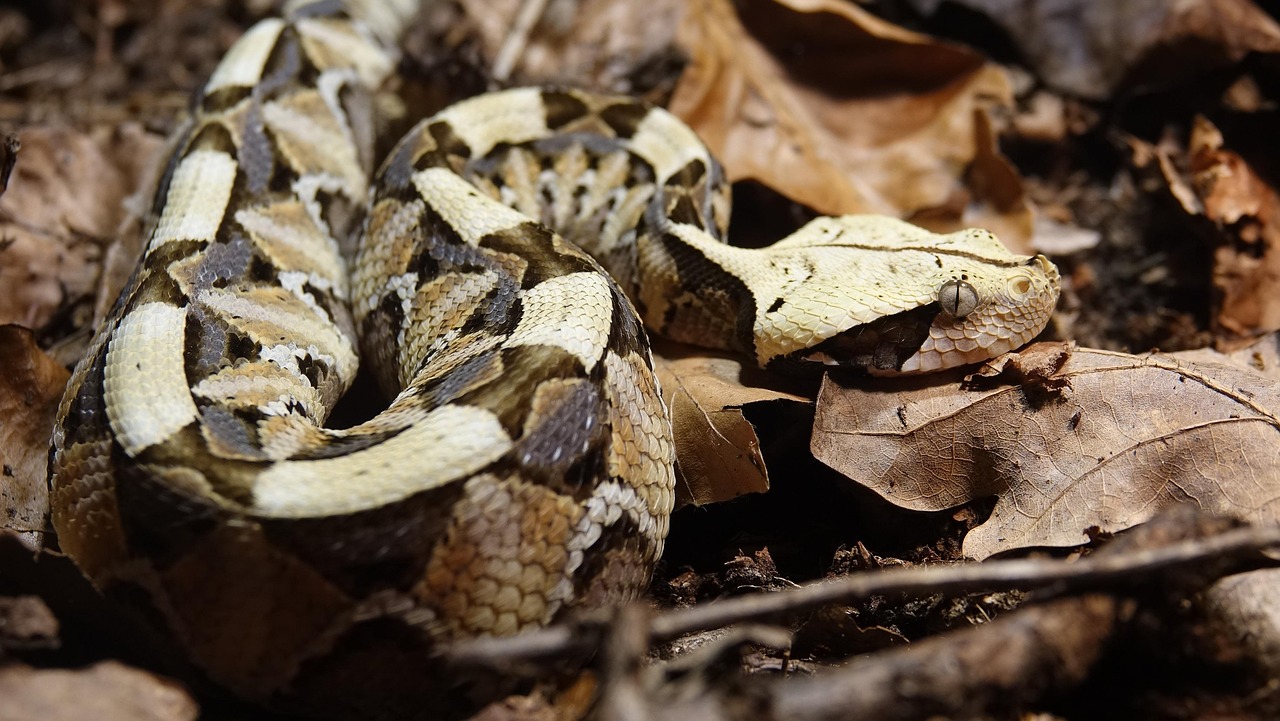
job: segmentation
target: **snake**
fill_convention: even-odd
[[[52,520],[60,547],[98,589],[136,611],[196,675],[257,704],[334,718],[434,718],[479,699],[481,690],[449,677],[438,651],[461,638],[510,635],[560,621],[583,609],[626,603],[642,594],[661,555],[674,501],[673,430],[656,380],[648,333],[739,354],[765,369],[800,372],[838,367],[875,375],[926,373],[988,359],[1026,343],[1046,326],[1059,292],[1059,273],[1044,256],[1015,256],[984,229],[939,234],[884,216],[820,217],[767,248],[745,250],[726,243],[730,195],[725,172],[692,130],[670,113],[630,98],[562,88],[513,88],[465,99],[422,121],[396,143],[386,141],[385,93],[397,74],[399,39],[417,11],[411,0],[303,0],[247,29],[196,93],[189,118],[174,132],[137,266],[79,362],[59,408],[49,455]],[[363,366],[391,401],[378,415],[342,429],[322,425]]]

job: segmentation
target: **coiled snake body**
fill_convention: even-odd
[[[1023,344],[1043,328],[1057,295],[1057,273],[1045,259],[1012,256],[982,230],[938,237],[887,217],[820,218],[767,250],[740,250],[721,242],[729,205],[720,168],[691,131],[668,113],[627,99],[562,90],[517,89],[466,100],[423,122],[392,151],[371,185],[376,119],[372,97],[394,68],[394,41],[414,10],[412,2],[296,2],[283,18],[260,22],[232,48],[198,95],[195,115],[179,134],[154,206],[157,216],[138,268],[77,369],[60,409],[52,453],[53,518],[61,546],[96,585],[139,606],[208,677],[246,697],[335,716],[426,715],[454,691],[428,678],[433,648],[460,636],[512,633],[554,621],[574,607],[622,602],[642,591],[666,537],[673,487],[671,434],[641,323],[678,340],[743,351],[763,366],[826,363],[886,372],[920,372],[981,360]],[[384,413],[351,429],[320,426],[357,371],[357,335],[381,385],[396,398]],[[360,236],[349,277],[342,244]]]

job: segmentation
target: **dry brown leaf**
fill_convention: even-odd
[[[983,363],[973,374],[964,378],[964,382],[971,387],[978,387],[983,383],[1004,381],[1010,384],[1019,384],[1026,390],[1039,389],[1041,396],[1055,394],[1070,386],[1069,378],[1061,374],[1064,365],[1076,348],[1073,342],[1055,343],[1035,343],[1017,353],[1008,353]]]
[[[1148,174],[1157,178],[1188,215],[1201,216],[1216,226],[1213,277],[1215,287],[1213,317],[1217,331],[1230,343],[1280,329],[1280,194],[1255,172],[1249,161],[1228,148],[1220,131],[1205,118],[1197,116],[1186,151],[1167,141],[1156,146],[1134,137],[1125,137],[1134,167],[1156,171]]]
[[[39,549],[46,524],[48,503],[46,478],[49,440],[57,405],[69,377],[65,368],[46,355],[36,344],[31,331],[17,326],[0,326],[0,529],[16,532],[30,549]]]
[[[1180,359],[1193,362],[1232,363],[1251,371],[1259,373],[1274,381],[1280,381],[1280,333],[1273,333],[1254,339],[1252,343],[1223,352],[1210,348],[1203,348],[1171,354]]]
[[[1135,168],[1157,179],[1188,215],[1199,215],[1203,213],[1203,207],[1195,191],[1179,169],[1174,158],[1174,154],[1181,154],[1182,150],[1166,142],[1156,145],[1130,135],[1116,133],[1128,147],[1130,164]]]
[[[972,193],[960,183],[989,138],[982,109],[1010,102],[1010,86],[1003,72],[972,51],[899,28],[841,0],[690,0],[680,40],[692,57],[670,103],[671,110],[691,124],[724,163],[731,180],[754,179],[824,214],[875,212],[906,217],[942,209],[958,224]],[[977,170],[1002,197],[1019,196],[1022,188],[1009,188],[1007,169],[987,163]]]
[[[1219,292],[1215,321],[1224,331],[1236,336],[1247,336],[1280,329],[1280,195],[1256,174],[1242,156],[1225,148],[1222,135],[1207,119],[1197,118],[1190,142],[1189,157],[1192,182],[1206,217],[1218,225],[1225,236],[1215,249],[1213,283]]]
[[[96,292],[102,255],[125,219],[124,196],[134,191],[161,142],[135,125],[128,125],[113,133],[98,137],[65,128],[32,128],[21,132],[22,149],[7,191],[0,198],[0,289],[0,323],[16,323],[35,329],[50,321],[69,299],[92,296]]]
[[[805,619],[796,631],[792,647],[792,653],[799,657],[815,656],[828,658],[838,656],[850,657],[874,652],[881,649],[909,644],[910,640],[897,629],[878,625],[863,626],[855,609],[848,606],[839,605],[824,607],[815,611]]]
[[[744,415],[743,408],[751,404],[779,402],[809,405],[812,399],[788,391],[754,385],[758,371],[733,358],[713,355],[684,355],[671,344],[662,344],[667,357],[656,356],[656,370],[674,426],[677,461],[677,503],[699,506],[731,499],[745,494],[766,492],[769,486],[767,470],[755,429]]]
[[[972,197],[961,215],[959,225],[981,227],[992,231],[1014,252],[1028,255],[1034,253],[1030,242],[1037,229],[1037,221],[1018,170],[999,150],[996,130],[984,109],[974,111],[976,150],[965,179]],[[952,223],[945,222],[939,227],[930,228],[940,233],[957,229]]]
[[[0,667],[0,699],[4,699],[0,714],[6,721],[82,721],[88,717],[99,721],[177,721],[194,720],[198,714],[198,707],[186,691],[172,682],[110,660],[82,670],[37,669],[18,664]]]
[[[1022,546],[1073,546],[1087,541],[1086,529],[1116,532],[1148,519],[1161,508],[1181,502],[1259,522],[1280,520],[1280,389],[1272,380],[1238,365],[1184,361],[1168,355],[1137,356],[1096,350],[1075,350],[1057,375],[1070,382],[1055,393],[1035,395],[1013,385],[964,391],[955,380],[910,379],[869,390],[827,379],[819,395],[812,448],[817,458],[898,505],[915,510],[943,510],[986,496],[998,497],[991,517],[964,538],[964,553],[977,559]]]
[[[1250,0],[1195,0],[1191,2],[1171,2],[1167,0],[1126,0],[1122,2],[1098,2],[1094,0],[1067,0],[1056,2],[1038,2],[1034,0],[950,0],[986,14],[1005,29],[1042,80],[1058,90],[1094,100],[1110,97],[1118,87],[1173,83],[1240,60],[1249,52],[1280,52],[1280,26]],[[909,0],[921,12],[932,13],[942,0]]]

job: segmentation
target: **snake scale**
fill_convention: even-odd
[[[191,119],[179,130],[155,199],[152,229],[136,270],[79,365],[59,410],[51,455],[53,520],[61,546],[100,589],[136,608],[208,679],[256,702],[332,717],[434,717],[475,691],[437,678],[433,649],[463,636],[511,634],[558,620],[574,608],[625,602],[641,593],[662,550],[673,502],[673,445],[643,325],[676,340],[741,351],[764,368],[839,365],[883,373],[917,373],[982,360],[1024,344],[1044,327],[1058,294],[1058,273],[1046,259],[1013,256],[984,230],[938,235],[883,217],[819,218],[768,249],[744,251],[722,242],[730,205],[722,170],[691,130],[667,112],[628,99],[567,90],[513,89],[462,101],[423,121],[394,147],[375,176],[379,97],[397,65],[397,39],[417,10],[410,0],[295,2],[243,34],[196,96]],[[384,412],[349,429],[321,426],[357,372],[357,346],[392,401]]]

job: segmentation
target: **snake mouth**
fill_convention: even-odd
[[[851,364],[840,360],[820,351],[815,351],[801,357],[800,360],[815,364],[819,363],[826,366],[835,367],[847,367]]]
[[[910,357],[917,354],[928,338],[937,317],[945,314],[936,301],[912,309],[879,318],[873,321],[848,328],[808,348],[802,349],[786,357],[789,361],[804,365],[860,369],[879,374],[897,374]]]

